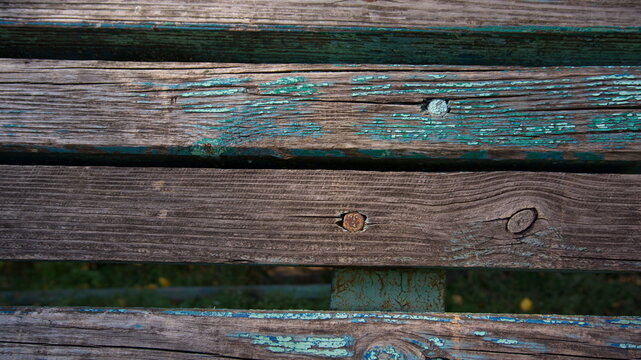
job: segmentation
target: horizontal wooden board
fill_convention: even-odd
[[[37,358],[100,358],[106,355],[110,358],[173,359],[213,358],[218,359],[314,359],[333,358],[418,360],[423,359],[470,359],[479,360],[502,359],[562,359],[571,358],[594,359],[631,359],[641,357],[641,317],[623,317],[466,314],[349,312],[261,311],[107,309],[69,308],[2,308],[0,312],[0,355],[4,357]]]
[[[641,67],[557,67],[551,68],[354,65],[254,65],[210,63],[153,63],[86,61],[34,61],[5,59],[0,62],[0,150],[31,153],[172,155],[196,158],[250,156],[286,159],[298,158],[383,159],[485,159],[618,160],[641,161]],[[448,110],[445,114],[429,110],[431,100],[447,100]]]
[[[465,0],[461,1],[425,0],[419,2],[410,0],[382,0],[367,2],[350,0],[330,3],[307,0],[291,1],[255,0],[250,3],[233,0],[194,0],[179,2],[168,0],[144,0],[133,3],[126,0],[110,0],[98,2],[91,2],[80,0],[8,0],[0,5],[3,20],[25,23],[58,22],[83,23],[99,22],[125,24],[135,24],[156,22],[168,25],[211,24],[242,25],[248,28],[271,25],[282,25],[284,29],[317,26],[421,29],[427,27],[514,26],[603,27],[641,27],[641,5],[635,0],[613,0],[605,3],[597,0],[560,0],[552,2],[519,0]]]
[[[178,2],[168,0],[140,1],[113,0],[98,3],[75,0],[11,0],[0,3],[0,49],[3,56],[120,59],[275,62],[344,62],[557,65],[641,65],[641,4],[636,0],[598,1],[565,0],[545,1],[474,0],[454,1],[433,0],[423,1],[401,0],[357,1],[353,0],[328,3],[313,1],[279,1],[261,0],[248,2],[206,0]]]
[[[507,172],[466,173],[413,173],[305,170],[235,170],[213,169],[23,166],[0,166],[0,255],[3,259],[156,262],[243,263],[351,266],[405,266],[549,269],[641,270],[641,175]],[[356,211],[367,218],[363,231],[351,232],[340,226],[342,214]]]

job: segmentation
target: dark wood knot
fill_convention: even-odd
[[[507,223],[507,230],[514,234],[519,234],[524,232],[530,228],[534,223],[537,220],[538,214],[537,210],[534,208],[527,208],[518,211],[511,216]]]

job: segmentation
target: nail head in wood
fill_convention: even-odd
[[[364,230],[366,217],[358,212],[351,212],[344,215],[342,222],[342,227],[346,230],[352,232],[356,232]]]
[[[426,109],[429,115],[436,116],[444,116],[449,110],[449,106],[447,101],[442,99],[433,99],[428,102]]]
[[[507,223],[507,230],[514,234],[518,234],[523,232],[530,228],[536,220],[538,216],[536,209],[532,208],[526,208],[528,209],[523,209],[513,214],[510,218]]]

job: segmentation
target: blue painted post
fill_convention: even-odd
[[[366,311],[394,311],[417,312],[444,312],[444,300],[445,272],[441,270],[406,268],[336,268],[333,275],[331,301],[331,308],[335,310]]]

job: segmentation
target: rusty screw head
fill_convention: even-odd
[[[364,230],[366,217],[358,212],[351,212],[344,215],[342,219],[342,227],[346,230],[352,232],[356,232]]]
[[[523,232],[530,228],[534,223],[537,220],[538,214],[535,208],[527,208],[518,211],[511,216],[507,223],[507,230],[514,234],[518,234]]]

